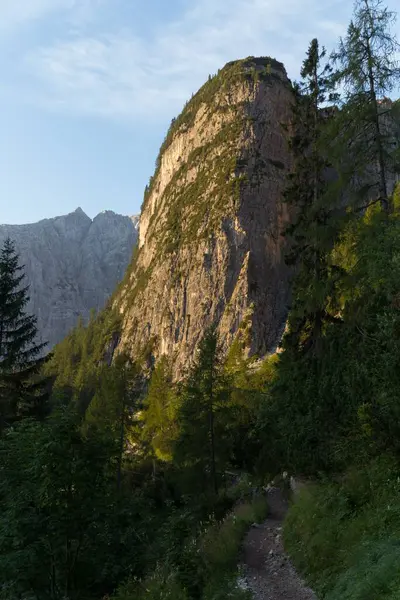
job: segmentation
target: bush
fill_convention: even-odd
[[[162,571],[157,571],[152,576],[142,581],[132,579],[118,589],[117,593],[114,597],[115,600],[188,600],[188,596],[185,590],[183,590],[177,580],[175,573],[168,574]]]
[[[143,580],[131,579],[119,588],[113,600],[186,600],[190,599],[207,600],[250,600],[249,592],[239,589],[237,582],[238,575],[237,562],[241,544],[246,531],[252,523],[264,520],[268,511],[266,497],[255,497],[253,501],[237,505],[227,517],[220,521],[212,520],[206,524],[199,522],[200,530],[197,535],[189,535],[179,546],[179,551],[164,553],[164,563],[153,573]],[[190,530],[190,523],[186,529]],[[171,530],[171,536],[175,534]]]
[[[400,599],[400,574],[399,570],[400,558],[400,539],[392,539],[381,543],[371,543],[366,546],[357,558],[355,564],[340,575],[332,591],[326,595],[327,600],[374,600],[379,599],[396,600]]]
[[[399,469],[395,460],[383,455],[362,468],[351,468],[339,481],[310,486],[300,492],[297,502],[291,507],[283,530],[285,544],[298,569],[303,573],[316,591],[330,600],[373,600],[400,597],[400,576],[396,564],[400,557],[400,505],[399,496],[400,486]]]
[[[208,529],[203,538],[201,546],[201,552],[207,568],[211,571],[216,568],[222,571],[228,570],[235,566],[237,561],[237,557],[242,539],[250,525],[255,522],[260,522],[266,517],[268,510],[266,499],[258,496],[252,503],[239,504],[228,517],[221,522],[213,525]]]
[[[264,520],[268,511],[268,505],[265,497],[257,497],[251,502],[240,504],[221,522],[210,525],[200,540],[200,553],[201,561],[204,565],[205,575],[205,583],[202,600],[222,600],[226,598],[231,598],[235,600],[245,600],[251,597],[248,592],[238,588],[237,581],[238,574],[237,569],[238,556],[243,537],[252,523]]]

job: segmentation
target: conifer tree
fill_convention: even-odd
[[[345,37],[341,39],[337,51],[333,53],[332,57],[337,69],[333,79],[338,87],[343,89],[343,101],[337,122],[340,151],[342,158],[340,168],[344,177],[344,183],[351,186],[365,205],[365,197],[380,203],[385,212],[389,207],[389,195],[388,182],[390,174],[397,170],[397,145],[393,143],[389,113],[391,105],[381,101],[396,87],[400,79],[399,61],[395,59],[400,48],[395,36],[391,32],[391,26],[396,20],[396,14],[388,10],[381,0],[356,0],[354,7],[354,15]]]
[[[294,115],[291,132],[290,145],[294,159],[294,166],[285,195],[286,200],[293,208],[295,215],[294,220],[285,233],[291,235],[291,250],[287,257],[288,264],[297,264],[297,277],[294,285],[292,310],[290,320],[290,333],[286,337],[286,344],[292,344],[297,347],[318,349],[324,319],[329,317],[326,308],[327,255],[331,247],[334,234],[334,222],[327,194],[327,172],[330,163],[320,147],[328,116],[322,105],[332,94],[330,65],[323,63],[326,53],[325,49],[320,49],[318,39],[313,39],[310,45],[301,70],[302,81],[295,85]]]
[[[143,433],[144,437],[150,444],[156,456],[162,460],[170,460],[172,456],[173,445],[177,434],[177,413],[179,401],[177,392],[172,383],[171,372],[167,357],[163,356],[158,362],[152,375],[147,396],[144,405],[145,409],[144,414],[144,429]]]
[[[229,422],[229,413],[230,387],[221,358],[221,351],[218,345],[217,335],[215,329],[209,329],[205,334],[199,346],[198,355],[182,394],[182,403],[178,416],[178,423],[180,427],[180,433],[175,446],[174,459],[192,481],[191,488],[211,491],[217,494],[222,469],[227,463],[230,455]]]
[[[102,435],[105,439],[109,438],[117,443],[119,450],[117,464],[117,487],[121,488],[123,461],[129,433],[135,424],[133,415],[138,408],[139,398],[141,392],[139,372],[136,364],[132,364],[126,356],[121,353],[112,366],[104,366],[98,373],[96,385],[96,391],[86,411],[83,426],[83,432],[88,435]]]
[[[28,287],[23,285],[25,276],[13,243],[10,239],[6,239],[0,253],[0,422],[0,428],[4,428],[14,420],[24,415],[40,416],[44,414],[46,395],[44,391],[45,381],[37,376],[43,361],[41,356],[46,344],[36,342],[37,335],[36,318],[25,313],[25,307],[29,300]]]
[[[130,570],[135,568],[135,555],[140,542],[138,532],[141,527],[135,506],[135,496],[131,489],[129,501],[118,497],[115,484],[115,463],[118,458],[118,445],[102,435],[82,435],[80,416],[68,408],[55,413],[43,423],[26,419],[0,437],[0,494],[2,505],[0,520],[0,598],[71,599],[100,597]]]

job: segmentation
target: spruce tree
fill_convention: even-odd
[[[103,597],[105,590],[113,588],[118,580],[135,568],[135,555],[139,556],[140,538],[138,532],[141,527],[135,506],[135,495],[131,489],[129,501],[117,498],[115,482],[115,464],[118,457],[118,445],[101,435],[84,436],[81,431],[81,418],[69,408],[55,413],[43,423],[26,419],[9,429],[0,439],[0,494],[2,505],[0,520],[0,598],[70,599]]]
[[[389,194],[388,183],[390,175],[397,170],[397,146],[393,142],[390,118],[390,103],[381,102],[396,86],[400,79],[399,63],[396,56],[400,48],[395,36],[391,32],[391,27],[397,16],[386,8],[381,0],[356,0],[354,7],[354,15],[345,37],[341,39],[337,51],[333,53],[332,57],[337,69],[334,80],[339,89],[343,90],[342,105],[337,122],[340,151],[342,157],[340,169],[344,178],[344,183],[355,191],[357,200],[361,199],[364,205],[366,196],[373,201],[379,202],[386,212],[389,207]]]
[[[196,489],[217,493],[221,477],[221,472],[228,462],[231,451],[231,439],[229,438],[230,390],[229,380],[225,373],[221,357],[221,351],[218,345],[217,335],[214,329],[208,329],[200,343],[197,357],[182,393],[182,404],[179,411],[178,420],[180,431],[175,447],[174,458],[177,465],[182,468],[192,491]]]
[[[82,431],[88,436],[99,435],[111,440],[118,445],[117,476],[117,486],[119,490],[122,482],[122,469],[128,438],[137,425],[134,415],[138,409],[139,399],[141,392],[142,383],[139,370],[136,364],[131,362],[125,355],[121,353],[111,366],[103,366],[98,372],[95,386],[96,390],[85,413]]]
[[[13,242],[8,238],[4,243],[0,253],[0,428],[4,428],[18,418],[25,415],[39,416],[44,415],[46,395],[44,389],[46,382],[37,375],[43,362],[42,354],[46,344],[37,342],[37,333],[36,318],[26,313],[25,308],[29,300],[28,287],[23,285],[25,275]]]
[[[301,70],[302,81],[296,84],[294,90],[295,95],[294,114],[291,130],[290,146],[294,160],[294,165],[285,194],[286,201],[291,205],[295,216],[293,222],[285,233],[291,236],[291,250],[286,259],[288,263],[297,265],[297,275],[294,283],[292,308],[290,318],[290,331],[286,338],[286,345],[292,345],[297,348],[318,350],[324,320],[330,317],[327,308],[328,255],[331,248],[335,229],[332,206],[327,191],[327,174],[330,164],[322,145],[323,135],[330,114],[322,106],[331,96],[332,91],[330,66],[324,63],[325,49],[320,49],[318,39],[313,39],[310,45]]]

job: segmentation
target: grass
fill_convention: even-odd
[[[400,561],[400,470],[395,461],[387,457],[379,457],[364,467],[352,468],[338,481],[315,485],[302,491],[298,500],[289,512],[284,529],[285,545],[297,567],[320,596],[329,600],[400,600],[400,572],[398,568]]]
[[[168,574],[165,570],[157,570],[154,574],[143,581],[139,581],[135,579],[129,581],[119,589],[113,600],[188,600],[189,598],[187,594],[178,581],[175,573]]]
[[[182,548],[178,563],[173,565],[166,563],[143,581],[131,580],[119,589],[113,600],[251,600],[250,592],[240,589],[237,584],[238,572],[237,562],[243,537],[252,523],[264,521],[268,510],[265,497],[257,497],[252,500],[239,504],[222,521],[211,521],[197,536],[190,538]]]
[[[268,510],[266,497],[259,497],[251,501],[238,505],[222,522],[213,524],[205,533],[200,544],[200,553],[207,573],[206,584],[202,598],[204,600],[222,600],[226,598],[231,598],[235,600],[246,600],[250,598],[249,592],[237,588],[238,571],[237,567],[238,557],[242,541],[248,529],[254,522],[259,523],[266,518]]]
[[[219,572],[228,571],[236,567],[237,559],[238,554],[242,540],[246,532],[253,522],[260,522],[266,517],[267,511],[267,507],[265,499],[260,497],[252,502],[248,502],[244,504],[240,504],[233,510],[231,514],[222,521],[211,526],[205,534],[201,543],[201,553],[207,568],[211,573],[215,567]]]

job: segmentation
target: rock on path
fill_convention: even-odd
[[[243,545],[242,563],[241,565],[243,574],[242,585],[250,589],[255,600],[317,600],[315,594],[306,586],[297,573],[283,549],[282,536],[282,523],[288,508],[288,503],[281,491],[277,488],[271,488],[268,492],[268,500],[270,508],[269,518],[261,525],[256,525],[251,528],[246,536]]]

